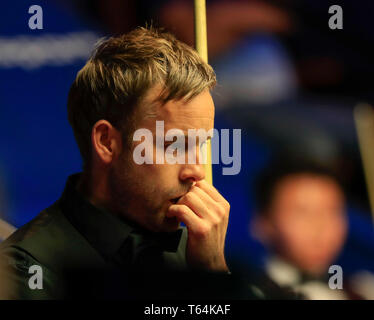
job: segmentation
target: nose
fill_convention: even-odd
[[[197,182],[204,179],[205,178],[205,174],[204,165],[202,164],[187,164],[182,167],[182,168],[180,172],[180,180],[182,181],[186,181],[190,180],[192,182]]]

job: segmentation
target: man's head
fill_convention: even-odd
[[[216,82],[215,74],[211,67],[200,58],[197,52],[168,33],[154,29],[139,28],[127,34],[103,41],[98,45],[92,56],[78,74],[70,90],[68,102],[68,116],[83,158],[85,175],[89,183],[87,192],[95,204],[127,217],[150,230],[159,231],[173,231],[178,225],[177,221],[165,217],[166,209],[172,204],[170,200],[179,197],[188,191],[193,182],[204,178],[203,164],[154,164],[137,165],[133,159],[133,150],[139,142],[133,141],[134,131],[141,128],[149,129],[155,138],[156,121],[164,121],[165,131],[172,128],[180,129],[186,132],[189,128],[210,130],[214,123],[214,106],[210,93]],[[152,146],[154,152],[157,147],[154,142]]]
[[[318,275],[324,273],[340,251],[345,241],[347,226],[345,211],[345,201],[343,192],[337,179],[331,171],[319,165],[304,162],[292,164],[276,164],[268,168],[258,179],[256,192],[257,196],[257,214],[254,226],[257,236],[278,255],[305,272]]]

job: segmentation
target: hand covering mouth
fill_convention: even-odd
[[[173,202],[171,203],[176,204],[183,195],[178,197],[177,197],[170,200],[170,202]]]

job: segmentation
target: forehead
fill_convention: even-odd
[[[143,121],[144,127],[148,127],[152,130],[155,125],[155,121],[163,120],[164,122],[165,130],[174,129],[180,129],[186,132],[189,129],[202,129],[209,130],[214,127],[214,114],[215,110],[213,100],[209,91],[210,90],[205,90],[187,102],[180,100],[172,100],[163,105],[159,104],[154,104],[152,105],[149,103],[145,105],[146,110],[144,112],[145,116]],[[156,97],[159,92],[157,89],[153,89],[145,100],[149,102]]]
[[[332,178],[323,176],[317,176],[306,174],[299,174],[297,175],[293,175],[286,177],[279,182],[276,188],[276,195],[286,200],[309,202],[319,202],[325,200],[342,202],[345,199],[339,186]]]

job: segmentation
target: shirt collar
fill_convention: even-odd
[[[156,233],[148,231],[140,227],[129,221],[124,220],[105,210],[96,207],[89,202],[82,194],[77,191],[76,186],[81,174],[79,173],[70,176],[67,181],[64,191],[59,201],[66,217],[73,225],[99,253],[108,259],[112,259],[120,250],[128,239],[136,237],[138,245],[142,247],[151,245],[155,245],[166,251],[170,251],[175,252],[178,247],[182,233],[181,229],[171,233]]]
[[[282,286],[290,286],[299,285],[308,282],[320,281],[328,283],[328,278],[325,276],[314,276],[301,271],[290,263],[286,261],[278,256],[272,256],[268,261],[266,265],[266,270],[271,279],[277,283]]]

